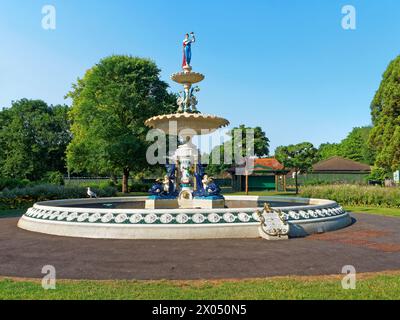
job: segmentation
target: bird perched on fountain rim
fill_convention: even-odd
[[[88,187],[87,190],[87,195],[91,198],[97,198],[97,194],[96,193],[92,191],[90,187]]]

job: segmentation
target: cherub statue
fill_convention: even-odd
[[[193,93],[195,92],[199,92],[200,90],[198,86],[194,86],[196,87],[192,87],[190,90],[180,91],[179,93],[179,97],[177,98],[178,112],[197,112],[197,107],[198,101],[196,97]]]
[[[186,92],[184,91],[180,91],[179,93],[179,97],[177,98],[178,112],[186,112],[186,99]]]
[[[163,191],[165,194],[169,194],[170,190],[170,185],[171,181],[168,176],[169,175],[165,175],[162,184],[163,182]]]
[[[195,173],[196,181],[196,186],[197,186],[196,190],[194,194],[195,197],[211,197],[214,199],[219,199],[223,198],[220,187],[214,182],[213,178],[209,177],[206,173],[205,175],[205,170],[204,166],[200,163],[196,167],[197,169]]]
[[[207,191],[207,188],[209,184],[211,181],[207,174],[205,174],[202,179],[202,185],[204,190]]]
[[[177,197],[178,193],[176,190],[174,182],[175,180],[175,173],[176,165],[167,163],[166,165],[167,173],[161,181],[161,179],[157,179],[153,186],[149,189],[150,196],[158,198],[163,199],[163,198],[168,199]]]
[[[192,87],[190,91],[189,101],[189,105],[192,112],[197,112],[197,107],[196,107],[198,103],[197,97],[192,93],[195,92],[199,92],[200,90],[201,89],[197,86],[193,87]]]

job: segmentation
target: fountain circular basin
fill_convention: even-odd
[[[202,74],[197,72],[178,72],[171,75],[171,79],[176,82],[182,84],[194,84],[202,81],[206,77]]]
[[[38,202],[23,215],[18,222],[18,226],[23,229],[35,232],[61,236],[109,239],[204,239],[227,238],[256,238],[262,236],[262,218],[259,213],[262,212],[264,203],[268,203],[274,211],[279,212],[288,230],[287,234],[289,238],[303,237],[311,234],[337,230],[351,224],[352,220],[349,214],[336,202],[328,200],[299,198],[295,197],[229,196],[225,196],[226,207],[221,209],[145,209],[145,201],[148,197],[133,197],[59,200]]]
[[[147,126],[161,130],[166,133],[172,135],[179,135],[182,131],[186,130],[190,130],[194,134],[199,135],[205,132],[210,133],[218,129],[229,125],[229,121],[223,118],[213,115],[206,114],[200,113],[189,113],[185,112],[183,113],[179,113],[164,115],[155,116],[145,121],[145,123]]]

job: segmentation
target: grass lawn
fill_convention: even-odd
[[[340,286],[343,275],[331,276],[299,277],[281,277],[261,279],[237,280],[224,280],[174,281],[165,280],[159,281],[126,281],[114,280],[106,281],[72,280],[58,280],[56,290],[44,290],[41,286],[41,280],[4,278],[0,278],[0,299],[130,299],[152,299],[156,300],[173,299],[181,300],[186,299],[291,299],[400,299],[400,272],[394,272],[362,274],[357,274],[357,285],[355,290],[345,290]],[[400,217],[400,209],[354,206],[346,206],[345,209],[351,212],[358,212],[388,216]],[[27,209],[13,209],[8,210],[0,210],[0,217],[17,217],[23,214]],[[250,192],[249,195],[295,196],[292,192]],[[144,193],[132,193],[127,196],[147,195]],[[246,193],[234,193],[237,195]]]
[[[385,208],[375,207],[355,206],[345,206],[345,209],[350,212],[376,214],[386,216],[400,217],[400,208]]]
[[[356,289],[352,290],[344,290],[341,285],[342,276],[294,277],[283,277],[264,279],[243,280],[177,281],[95,281],[61,280],[57,282],[55,290],[43,290],[39,280],[24,280],[0,279],[0,299],[146,299],[162,300],[169,299],[247,299],[377,299],[400,299],[400,273],[396,273],[370,274],[361,274],[357,276]]]

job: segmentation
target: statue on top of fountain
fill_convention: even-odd
[[[188,33],[187,32],[183,41],[183,57],[182,68],[185,69],[191,70],[190,64],[191,60],[192,53],[191,52],[191,44],[195,42],[196,40],[194,33],[194,32],[189,33],[191,34]]]
[[[218,199],[223,199],[223,196],[221,194],[221,190],[219,186],[214,182],[212,178],[205,174],[205,166],[199,163],[196,168],[196,172],[194,173],[196,180],[196,190],[193,194],[195,198],[202,198],[215,200]]]
[[[149,190],[150,198],[157,199],[174,199],[178,196],[178,192],[175,186],[175,178],[176,180],[175,173],[176,165],[167,163],[165,166],[167,170],[167,174],[165,175],[163,180],[157,179],[153,186]]]

